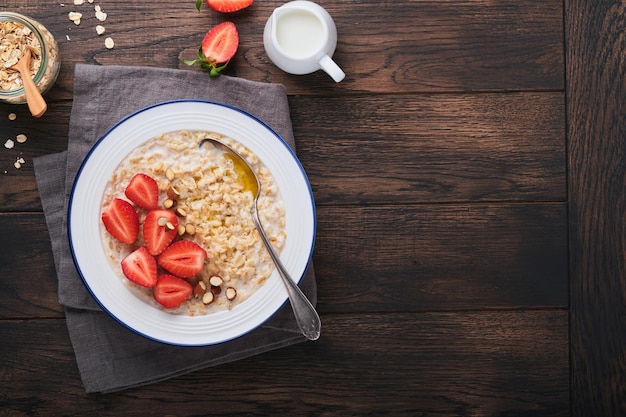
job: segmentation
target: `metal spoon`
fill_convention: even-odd
[[[246,188],[253,192],[254,200],[250,211],[251,213],[253,222],[260,235],[265,246],[272,259],[287,290],[290,302],[297,322],[303,334],[310,340],[315,340],[319,338],[321,324],[319,316],[311,303],[291,278],[273,249],[262,227],[258,214],[257,202],[260,195],[261,185],[258,178],[247,161],[236,151],[227,145],[217,140],[210,138],[200,140],[199,147],[202,147],[205,143],[210,142],[216,148],[225,152],[225,156],[230,158],[233,162],[236,170],[238,170],[244,174],[246,178]]]
[[[30,67],[31,53],[30,49],[26,48],[22,56],[17,63],[12,66],[11,68],[20,72],[27,103],[32,115],[36,118],[41,117],[47,109],[47,104],[43,98],[39,90],[34,83],[30,74]]]

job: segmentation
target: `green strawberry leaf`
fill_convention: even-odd
[[[201,6],[202,2],[202,0],[196,0],[196,4],[195,6],[198,11],[200,11]]]
[[[221,75],[221,72],[227,67],[228,63],[228,62],[218,67],[212,67],[209,73],[209,76],[214,77]]]
[[[196,59],[192,60],[182,59],[182,62],[187,65],[190,66],[196,65],[195,64],[199,61]]]

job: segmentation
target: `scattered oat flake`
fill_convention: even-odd
[[[12,121],[15,120],[16,120],[17,116],[15,113],[11,113],[8,115],[8,119]]]
[[[68,17],[72,22],[73,20],[74,24],[78,26],[81,23],[82,13],[76,12],[70,12],[68,13]]]
[[[111,49],[114,47],[114,42],[112,38],[111,37],[107,37],[105,40],[105,44],[106,48]]]
[[[16,169],[20,169],[21,167],[25,162],[26,161],[22,158],[20,157],[19,156],[14,164],[14,166]]]
[[[101,25],[97,25],[96,28],[96,32],[99,36],[100,35],[104,34],[106,30],[104,26]]]
[[[17,142],[19,143],[23,143],[27,141],[27,136],[23,134],[18,134],[16,137]]]
[[[105,21],[107,17],[107,13],[101,11],[97,11],[95,12],[95,16],[99,21],[103,22]]]
[[[75,0],[73,1],[74,5],[80,5],[84,4],[84,0]]]
[[[70,39],[70,36],[66,34],[66,38],[69,42]]]
[[[6,149],[12,149],[14,146],[14,141],[8,138],[4,145]]]

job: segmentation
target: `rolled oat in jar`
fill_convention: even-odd
[[[0,12],[0,101],[15,104],[21,104],[26,102],[22,79],[19,72],[11,68],[21,57],[26,49],[31,50],[31,61],[30,72],[34,82],[43,95],[56,81],[60,68],[60,63],[57,43],[52,34],[39,22],[17,13],[7,12]]]

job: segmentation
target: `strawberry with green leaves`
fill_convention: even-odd
[[[231,59],[237,51],[239,42],[239,35],[235,24],[231,22],[224,22],[209,30],[206,34],[198,51],[198,58],[194,60],[183,60],[184,63],[190,66],[200,62],[202,68],[208,72],[210,76],[219,76],[226,67]]]

